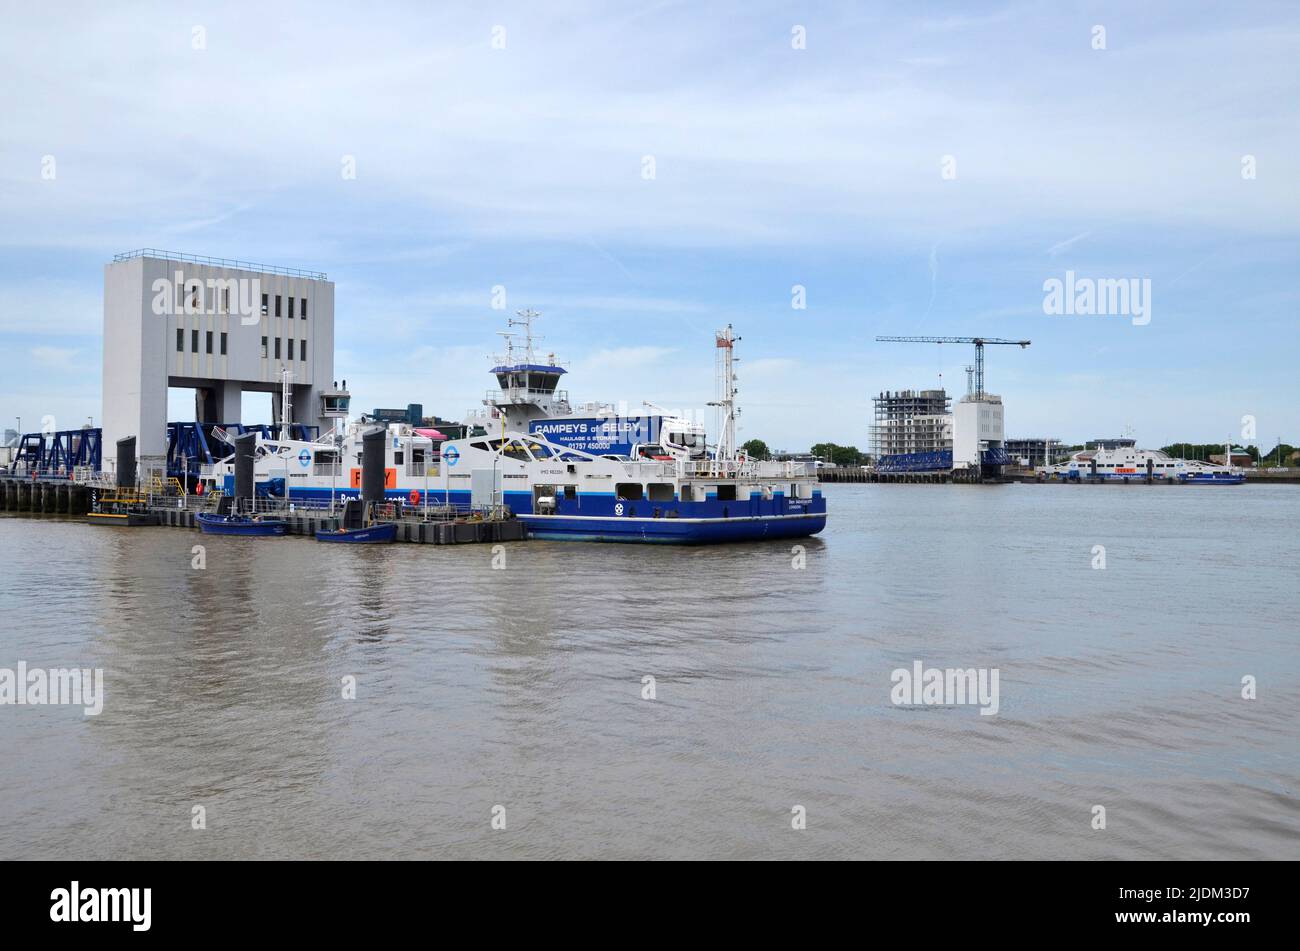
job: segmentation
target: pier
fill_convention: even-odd
[[[818,471],[818,481],[822,483],[887,483],[910,484],[975,484],[998,483],[1008,480],[993,480],[983,479],[977,470],[952,470],[909,472],[883,472],[872,469],[822,469]]]
[[[67,480],[36,480],[12,478],[2,478],[0,482],[0,512],[8,512],[34,514],[59,514],[83,517],[91,508],[91,491],[88,486]]]
[[[499,505],[496,510],[468,511],[453,507],[416,507],[392,502],[392,521],[398,525],[395,541],[437,545],[522,541],[528,539],[524,525]],[[80,483],[64,480],[0,478],[0,512],[29,516],[86,517],[99,497],[115,488],[100,482]],[[157,526],[199,530],[194,517],[201,512],[216,512],[220,497],[183,494],[173,479],[153,485],[145,495],[144,511],[153,516]],[[257,513],[284,520],[288,534],[312,537],[317,530],[337,530],[341,523],[341,505],[306,506],[277,499],[257,499]]]

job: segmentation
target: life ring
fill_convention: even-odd
[[[420,500],[420,492],[416,489],[412,489],[409,495],[409,500],[412,506],[418,505]]]

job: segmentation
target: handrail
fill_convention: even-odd
[[[237,260],[211,257],[180,252],[174,252],[151,248],[144,248],[115,254],[112,261],[116,263],[139,257],[148,257],[158,259],[180,261],[234,269],[263,272],[323,281],[328,280],[325,272],[253,263]]]

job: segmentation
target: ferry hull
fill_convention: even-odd
[[[314,536],[318,542],[350,544],[375,544],[390,543],[394,541],[396,536],[397,524],[392,522],[373,525],[365,528],[335,531],[317,531]]]
[[[556,515],[518,515],[534,539],[550,540],[676,544],[684,545],[779,539],[812,536],[823,530],[826,523],[825,513],[798,515],[700,519],[579,517]]]
[[[1230,475],[1214,474],[1195,474],[1181,477],[1180,481],[1187,484],[1202,485],[1210,484],[1229,485],[1239,485],[1245,483],[1245,475],[1235,473]]]

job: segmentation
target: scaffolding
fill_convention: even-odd
[[[952,450],[952,428],[951,399],[943,389],[920,390],[884,391],[874,398],[874,422],[871,432],[872,451],[875,458],[916,453],[939,453]]]
[[[1030,467],[1040,467],[1054,464],[1065,454],[1060,439],[1047,437],[1027,437],[1015,439],[1006,439],[1005,449],[1013,461],[1024,460],[1024,464]]]

